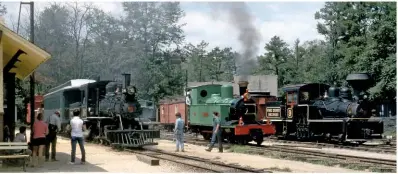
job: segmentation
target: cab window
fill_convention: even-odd
[[[310,96],[309,92],[305,91],[304,91],[300,93],[300,103],[305,103],[309,102],[310,98]]]
[[[296,103],[297,99],[297,94],[295,93],[288,93],[287,96],[287,103]]]

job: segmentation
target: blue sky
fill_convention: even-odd
[[[316,25],[317,21],[314,18],[314,13],[323,7],[324,3],[321,1],[317,2],[312,1],[308,2],[248,2],[246,3],[254,19],[254,24],[256,28],[261,34],[261,43],[259,43],[259,50],[258,54],[262,54],[264,51],[263,47],[273,36],[278,35],[288,43],[293,44],[295,39],[299,38],[302,42],[315,39],[323,39],[323,36],[319,35],[316,30]],[[186,35],[186,42],[190,42],[196,44],[203,40],[210,42],[210,47],[219,46],[224,47],[229,46],[240,52],[241,46],[238,40],[238,33],[227,21],[227,14],[220,14],[216,20],[208,2],[182,2],[181,6],[187,15],[179,22],[187,24],[184,28]],[[8,13],[5,17],[7,24],[10,26],[13,20],[15,24],[18,16],[19,2],[3,2],[8,9]],[[93,4],[114,15],[120,15],[121,7],[120,2],[97,2]],[[43,2],[35,3],[36,11],[42,10],[49,3]],[[27,17],[27,9],[21,13]]]

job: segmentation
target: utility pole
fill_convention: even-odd
[[[35,102],[35,98],[34,94],[35,88],[35,84],[34,71],[30,76],[30,116],[31,128],[31,132],[30,141],[32,141],[33,135],[33,125],[36,117],[35,116],[35,105],[34,107]],[[27,4],[30,5],[30,42],[34,44],[34,2],[32,1],[30,2],[21,2],[21,5]]]

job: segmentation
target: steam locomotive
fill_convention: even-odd
[[[366,90],[370,88],[371,82],[369,75],[365,73],[359,73],[357,74],[351,74],[347,76],[346,80],[353,89],[353,94],[347,86],[339,88],[320,83],[313,83],[293,85],[287,86],[283,88],[284,96],[282,100],[267,103],[266,115],[276,127],[276,135],[283,139],[292,138],[301,140],[320,139],[331,141],[363,143],[372,139],[381,139],[383,132],[383,122],[377,118],[375,105],[368,98]]]
[[[190,88],[190,92],[189,119],[189,126],[192,131],[203,135],[204,139],[209,140],[211,137],[213,126],[212,122],[213,120],[212,112],[218,112],[221,122],[221,127],[223,138],[227,139],[229,142],[234,143],[245,144],[253,140],[260,144],[263,142],[263,137],[275,134],[275,129],[273,125],[268,122],[264,122],[261,120],[257,120],[257,108],[256,101],[248,96],[248,92],[245,88],[246,93],[241,97],[233,97],[233,87],[229,85],[208,84],[210,85],[203,85]]]
[[[125,76],[123,87],[122,84],[114,81],[78,79],[72,80],[54,89],[44,96],[44,100],[45,116],[49,116],[56,110],[60,110],[62,123],[66,125],[72,117],[72,111],[78,108],[81,112],[81,117],[85,122],[89,132],[86,138],[89,140],[99,140],[111,144],[117,144],[122,146],[135,147],[140,147],[146,145],[154,145],[153,139],[161,137],[159,130],[152,130],[146,125],[141,122],[139,117],[142,113],[142,109],[136,97],[136,90],[135,86],[130,86],[130,74],[122,74]]]

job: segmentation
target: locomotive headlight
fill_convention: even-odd
[[[89,106],[88,111],[91,116],[94,115],[94,109],[90,107]]]
[[[134,86],[131,86],[127,88],[127,93],[131,95],[135,93],[136,92]]]

